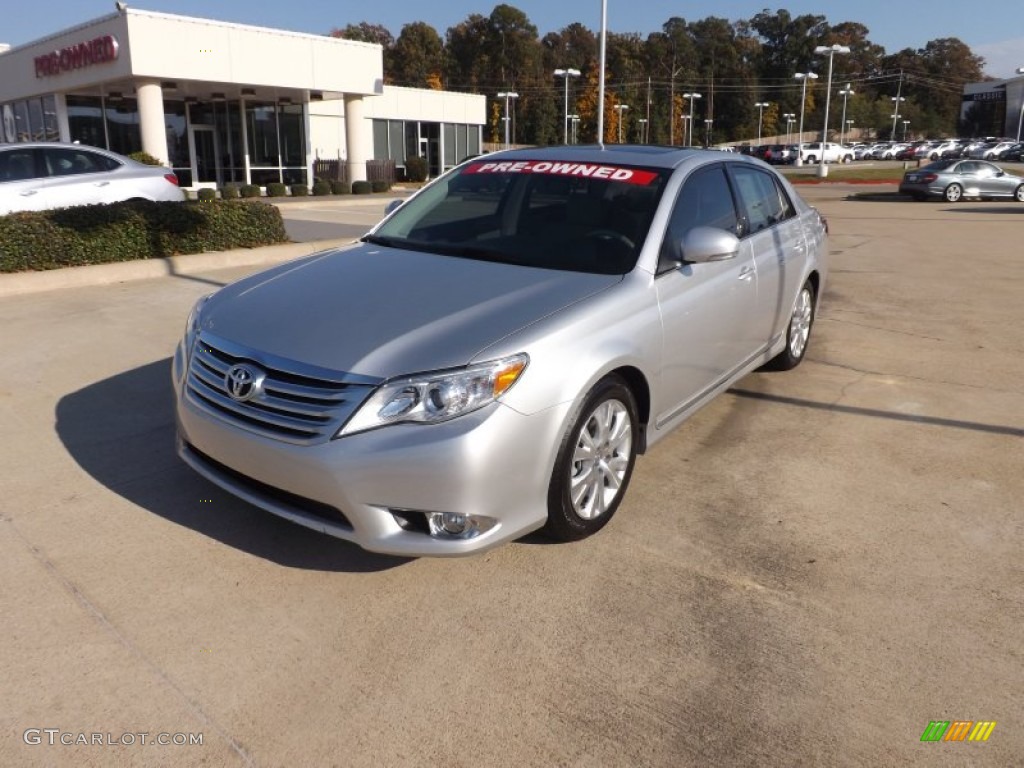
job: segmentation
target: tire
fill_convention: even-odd
[[[612,375],[600,380],[587,395],[574,417],[571,427],[564,436],[555,461],[548,493],[548,519],[544,530],[549,537],[562,541],[574,541],[590,536],[605,526],[615,513],[625,494],[634,468],[639,434],[639,422],[635,397],[620,377]]]
[[[812,283],[807,280],[798,294],[786,333],[786,347],[782,352],[766,364],[765,368],[778,371],[791,370],[799,365],[805,357],[815,316],[815,292]]]
[[[947,202],[955,203],[961,200],[963,196],[963,189],[958,183],[952,183],[944,190],[944,197]]]
[[[810,164],[814,164],[818,161],[817,160],[816,156],[812,155],[809,155],[806,161],[806,163]]]
[[[1016,189],[1014,195],[1014,199],[1018,202],[1024,203],[1024,184],[1020,184]]]

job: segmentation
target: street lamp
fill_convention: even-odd
[[[648,119],[644,118],[638,118],[637,122],[640,127],[640,136],[642,145],[647,143],[647,129]]]
[[[516,99],[519,97],[519,93],[509,91],[497,93],[498,98],[504,98],[505,102],[504,115],[503,120],[505,125],[504,136],[504,143],[507,150],[510,146],[510,137],[509,130],[510,126],[509,109],[509,103],[511,99]]]
[[[787,147],[791,142],[791,129],[792,125],[795,121],[795,113],[785,113],[781,116],[786,120],[787,132]]]
[[[849,82],[844,89],[839,91],[838,93],[843,96],[843,111],[840,129],[841,133],[840,138],[840,144],[844,144],[844,132],[843,130],[846,123],[846,117],[847,101],[848,97],[854,95],[855,92],[851,89]]]
[[[907,120],[902,120],[903,128],[903,141],[906,142],[907,140],[907,130],[909,125],[911,121]]]
[[[759,109],[759,117],[757,139],[757,144],[761,145],[761,139],[763,115],[763,110],[771,105],[769,102],[758,102],[753,105]]]
[[[829,63],[824,121],[821,149],[821,155],[818,173],[819,178],[827,176],[827,168],[825,164],[825,158],[827,145],[828,125],[828,116],[830,104],[832,72],[833,72],[833,60],[835,54],[847,54],[851,52],[850,47],[837,44],[830,46],[819,46],[815,48],[815,54],[823,54],[827,53],[829,56]]]
[[[562,77],[564,80],[564,89],[565,93],[564,100],[564,143],[568,145],[568,127],[569,123],[568,102],[568,89],[570,77],[579,77],[582,73],[578,70],[570,68],[566,69],[555,69],[553,74],[557,77]]]
[[[618,143],[622,145],[622,130],[623,112],[629,109],[629,106],[624,104],[617,104],[612,107],[618,112]]]
[[[706,128],[705,147],[709,147],[711,143],[712,127],[713,123],[713,119],[707,117],[704,121]]]
[[[694,101],[703,97],[700,93],[693,92],[691,93],[684,93],[682,98],[690,100],[690,104],[689,129],[690,129],[689,138],[687,145],[692,145],[693,139],[693,128],[694,106]]]
[[[1024,124],[1024,93],[1022,93],[1022,101],[1018,123],[1017,140],[1018,144],[1021,140],[1022,130],[1022,124]],[[1016,74],[1024,74],[1024,67],[1018,67],[1016,70]]]
[[[578,114],[572,114],[568,116],[571,123],[571,143],[576,144],[578,140],[578,128],[580,117]]]
[[[846,133],[849,134],[852,132],[852,127],[855,122],[853,119],[848,119],[845,121],[846,129]]]
[[[896,97],[890,97],[894,104],[894,111],[891,116],[893,121],[890,141],[895,141],[896,120],[900,117],[899,110],[900,102],[906,101],[905,97],[898,96]]]
[[[794,77],[803,82],[800,117],[799,124],[798,147],[798,153],[795,162],[796,166],[803,166],[803,161],[802,155],[803,149],[803,127],[805,110],[806,98],[807,80],[818,79],[818,75],[812,72],[805,73],[796,73]]]

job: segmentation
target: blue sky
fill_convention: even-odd
[[[607,0],[610,31],[650,33],[674,14],[693,21],[713,14],[733,20],[750,17],[765,8],[785,8],[793,15],[808,13],[825,15],[830,22],[856,21],[870,28],[871,39],[891,52],[907,47],[919,48],[932,39],[957,36],[988,61],[988,74],[1005,78],[1024,63],[1024,11],[1019,0],[990,0],[978,6],[951,0],[933,0],[929,3],[892,0],[818,0],[814,2],[767,3],[763,0],[719,0],[715,4],[659,0]],[[492,0],[382,0],[372,3],[349,0],[288,0],[284,2],[256,2],[246,0],[129,0],[130,7],[315,33],[363,21],[385,25],[396,36],[406,22],[426,21],[444,35],[445,30],[473,13],[489,14],[497,3]],[[18,4],[17,13],[5,13],[0,24],[0,42],[18,45],[113,11],[114,0],[47,0]],[[509,3],[525,12],[543,35],[577,21],[597,30],[600,18],[600,0],[521,0]]]

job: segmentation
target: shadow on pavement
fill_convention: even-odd
[[[351,544],[298,526],[236,499],[193,472],[176,455],[170,362],[168,358],[102,380],[61,398],[56,407],[56,431],[64,446],[83,470],[100,483],[137,506],[242,551],[288,567],[325,571],[370,572],[388,569],[406,563],[408,559],[368,553]]]

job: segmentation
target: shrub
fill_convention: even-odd
[[[160,202],[138,201],[38,212],[17,213],[0,217],[0,272],[42,270],[90,264],[117,262],[245,247],[252,247],[288,241],[280,213],[276,206],[214,200],[207,202]]]
[[[320,196],[330,195],[332,192],[332,186],[327,180],[317,180],[313,186],[313,195]]]
[[[352,193],[357,195],[366,194],[370,194],[372,190],[372,187],[369,181],[360,180],[352,183]]]
[[[281,183],[270,183],[266,185],[266,193],[268,197],[279,197],[286,196],[287,192],[287,188],[285,184]]]
[[[241,187],[236,184],[230,184],[220,188],[221,198],[226,200],[231,199],[238,199],[241,195]]]
[[[346,195],[351,193],[352,191],[350,183],[346,181],[333,181],[331,184],[331,190],[334,195]]]
[[[426,159],[418,157],[408,157],[406,160],[406,175],[409,182],[421,182],[426,181],[428,172],[428,165]]]
[[[129,158],[136,161],[147,165],[158,166],[164,165],[159,159],[143,151],[137,151],[128,155]]]
[[[390,191],[391,186],[390,182],[383,180],[375,180],[371,182],[371,186],[372,192],[377,193],[382,193]]]
[[[215,190],[210,188],[200,188],[197,192],[197,199],[200,201],[209,201],[216,200],[217,194]]]
[[[291,196],[309,196],[309,187],[305,184],[294,184],[290,186]]]
[[[242,198],[258,198],[262,194],[260,186],[252,184],[244,185],[240,188],[240,193]]]

